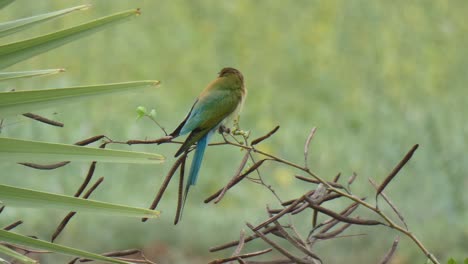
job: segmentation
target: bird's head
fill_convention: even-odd
[[[225,67],[218,73],[219,75],[219,77],[236,77],[240,80],[242,84],[244,83],[244,79],[242,73],[238,70],[234,68],[229,67]]]

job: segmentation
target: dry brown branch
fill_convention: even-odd
[[[48,253],[52,253],[51,251],[41,250],[32,249],[28,248],[18,245],[14,244],[10,244],[2,242],[0,242],[0,244],[5,246],[11,249],[16,250],[20,250],[25,252],[25,254],[30,253],[44,254]]]
[[[45,170],[51,170],[59,168],[64,166],[70,163],[70,161],[62,161],[64,162],[60,162],[51,164],[40,164],[25,162],[19,162],[18,164],[26,166],[34,169]]]
[[[313,191],[309,191],[309,192],[299,198],[294,202],[290,205],[277,214],[271,217],[267,220],[260,224],[256,227],[253,229],[258,230],[272,223],[277,220],[284,215],[288,213],[297,205],[306,199],[309,195],[313,194]]]
[[[71,219],[76,213],[77,212],[69,212],[63,219],[58,226],[52,235],[51,240],[51,242],[54,242],[55,240],[60,234],[64,229]],[[101,183],[103,182],[104,178],[102,177],[100,177],[90,188],[85,194],[83,197],[83,199],[88,199],[90,196]]]
[[[322,260],[315,254],[305,247],[303,242],[298,240],[294,238],[280,225],[278,221],[274,221],[275,225],[284,238],[288,240],[290,243],[308,256],[309,256],[322,262]]]
[[[157,194],[150,207],[150,209],[154,210],[156,208],[160,201],[172,177],[177,170],[178,168],[186,158],[186,153],[183,153],[177,160],[171,168],[168,173],[164,181]],[[144,222],[148,220],[148,218],[142,218],[143,223]]]
[[[265,135],[256,139],[252,141],[250,145],[253,146],[260,143],[261,142],[270,137],[275,133],[277,132],[277,131],[280,127],[278,124],[277,126]]]
[[[171,136],[166,136],[161,138],[153,140],[129,140],[124,143],[129,145],[138,144],[160,144],[169,142],[176,143],[180,143],[178,142],[172,141],[173,137]]]
[[[63,127],[64,125],[63,123],[46,118],[36,114],[30,113],[24,113],[23,116],[27,117],[34,120],[47,124],[53,126],[59,127]]]
[[[243,247],[244,247],[245,241],[245,231],[243,228],[240,233],[240,236],[238,245],[232,255],[234,258],[234,256],[238,256],[241,252]]]
[[[396,206],[385,193],[383,190],[380,194],[384,199],[387,203],[397,215],[400,220],[403,224],[405,227],[407,231],[408,229],[408,227],[404,218],[402,214],[398,209]],[[376,182],[369,178],[368,180],[375,189],[379,188],[378,187],[376,183]]]
[[[14,223],[8,225],[3,228],[3,230],[4,230],[8,231],[13,229],[18,226],[22,224],[24,222],[21,220],[20,220],[13,222]]]
[[[308,169],[308,161],[309,147],[312,139],[315,134],[316,130],[316,127],[313,127],[310,132],[307,138],[306,142],[304,146],[304,168]]]
[[[315,184],[320,184],[321,182],[315,179],[311,178],[303,177],[305,176],[296,175],[295,177],[300,180]],[[334,188],[344,189],[344,187],[340,184],[333,181],[334,182],[328,182],[330,181],[326,182],[331,186],[336,187]]]
[[[337,225],[340,221],[334,218],[330,218],[329,220],[323,222],[310,231],[310,232],[308,236],[308,243],[311,247],[317,240],[316,238],[313,234],[316,229],[321,228],[319,233],[317,235],[319,236],[324,235],[331,229]],[[359,203],[355,202],[340,212],[338,213],[343,216],[348,216],[357,209]]]
[[[261,160],[252,165],[247,171],[240,175],[232,181],[230,183],[232,184],[225,186],[227,187],[226,189],[228,190],[234,186],[247,176],[254,171],[263,164],[264,160],[265,161],[269,159],[264,159],[262,160]],[[210,196],[204,200],[205,203],[209,203],[210,202],[220,195],[223,190],[226,187],[223,187],[215,193]]]
[[[409,161],[416,150],[419,146],[420,145],[416,144],[410,150],[404,157],[396,166],[384,180],[377,189],[376,197],[377,196],[385,189],[385,188],[390,182],[397,174],[405,164]]]
[[[155,264],[155,263],[147,259],[140,249],[128,249],[126,250],[109,252],[101,254],[104,256],[109,257],[119,258],[118,259],[133,263],[140,263]],[[134,254],[139,254],[141,259],[137,259],[121,258],[132,255],[136,255]],[[76,261],[74,262],[69,262],[71,263],[75,263],[78,259],[81,262],[89,262],[94,260],[88,259],[79,259],[77,258],[73,260]]]
[[[315,204],[316,203],[309,198],[310,197],[305,197],[306,201],[308,201],[310,206],[314,209],[315,209],[321,212],[338,220],[344,222],[359,225],[381,225],[384,223],[374,220],[367,220],[356,218],[352,218],[343,216],[331,210]]]
[[[378,263],[381,264],[385,264],[389,263],[389,262],[394,255],[394,254],[396,251],[399,241],[399,237],[397,237],[394,241],[391,248],[389,250],[384,256],[380,262]]]
[[[105,135],[98,135],[96,136],[95,136],[79,141],[73,144],[80,146],[83,146],[88,145],[97,141],[105,137]]]
[[[217,197],[214,202],[215,204],[219,203],[224,196],[227,190],[234,185],[234,183],[238,177],[239,177],[247,162],[250,155],[251,150],[247,150],[236,172],[232,178],[228,183],[222,190],[221,192]]]
[[[212,246],[209,250],[210,252],[214,252],[218,251],[239,245],[240,241],[239,240],[235,240],[224,244],[213,247]],[[263,235],[264,233],[265,235],[274,231],[277,230],[275,226],[268,226],[270,227],[266,227],[263,231]],[[254,234],[254,235],[249,236],[244,239],[244,243],[246,243],[258,238],[258,235]]]
[[[341,183],[340,174],[336,175],[331,182],[318,176],[308,168],[309,147],[316,131],[315,127],[310,131],[304,146],[304,166],[255,148],[254,146],[268,139],[278,130],[279,125],[265,135],[249,142],[247,133],[228,134],[228,139],[223,133],[224,143],[211,143],[210,146],[220,146],[225,145],[239,148],[246,152],[232,179],[224,186],[205,200],[205,204],[215,199],[215,203],[219,202],[228,190],[243,180],[247,179],[269,189],[283,207],[278,209],[268,209],[269,217],[259,225],[255,227],[247,222],[247,226],[255,233],[250,236],[241,235],[239,240],[210,248],[211,252],[237,246],[232,256],[215,260],[210,263],[221,263],[232,262],[257,264],[264,263],[312,263],[317,264],[320,259],[312,250],[312,246],[318,241],[327,239],[352,236],[338,236],[352,225],[384,225],[404,234],[413,240],[429,259],[435,264],[440,264],[437,260],[413,234],[409,232],[400,213],[383,192],[385,188],[411,157],[418,145],[412,148],[377,188],[376,200],[380,194],[397,214],[405,226],[404,228],[396,224],[385,214],[375,206],[351,193],[350,186],[356,178],[355,172],[347,182]],[[298,198],[283,203],[271,185],[266,184],[259,169],[268,161],[273,161],[280,165],[296,169],[305,176],[295,176],[299,180],[318,185]],[[155,210],[175,172],[180,168],[177,205],[175,223],[179,222],[182,203],[186,152],[172,165],[150,208]],[[292,222],[293,215],[308,212],[307,208],[311,208],[313,212],[310,230],[306,241],[303,240]],[[173,141],[171,136],[167,136],[152,140],[138,140],[114,141],[108,138],[100,147],[104,148],[107,144],[161,144],[166,143],[181,144],[181,142]],[[248,247],[248,242],[260,238],[274,249],[265,250],[244,254],[240,254],[244,247]],[[334,199],[349,200],[354,203],[339,212],[325,207],[324,203]],[[368,220],[349,216],[359,205],[373,213],[380,219],[376,220]],[[244,260],[247,258],[269,253],[273,250],[288,258],[266,261]],[[85,180],[75,196],[80,196],[93,176],[96,163],[92,163]],[[92,143],[105,137],[104,134],[75,143],[84,145]],[[328,220],[317,223],[318,212],[330,216]],[[397,241],[382,261],[388,261],[394,253]],[[285,216],[289,217],[289,225],[282,227],[279,222]],[[299,255],[289,251],[282,245],[286,243],[290,246],[294,246]],[[143,260],[137,259],[124,259],[128,261],[152,263],[143,256]],[[252,166],[242,173],[249,159],[253,162]],[[280,244],[271,239],[274,235],[280,237]],[[258,173],[258,178],[248,176],[254,171]],[[242,135],[242,140],[237,139],[234,135]],[[93,187],[84,196],[91,194]],[[291,235],[288,230],[295,232],[295,236]],[[256,161],[258,155],[262,159]],[[129,256],[124,254],[117,257]]]
[[[254,252],[250,253],[243,254],[229,257],[221,259],[219,259],[209,262],[209,264],[220,264],[235,260],[248,258],[257,256],[265,254],[271,252],[272,250],[271,248],[267,248],[267,249]]]
[[[333,231],[324,233],[320,233],[316,235],[313,236],[314,238],[324,240],[328,239],[333,238],[340,234],[353,224],[349,223],[346,223],[341,227]]]
[[[70,163],[70,161],[63,161],[61,162],[49,164],[41,164],[26,162],[19,162],[18,164],[29,167],[34,169],[45,170],[51,170],[59,168],[64,166]],[[104,135],[97,135],[99,136],[94,136],[90,138],[74,143],[74,145],[83,146],[90,144],[99,140],[105,137]],[[104,148],[105,144],[100,146],[102,147],[100,148]]]
[[[184,157],[180,165],[179,181],[178,190],[178,195],[176,213],[174,221],[174,225],[176,225],[181,219],[181,215],[184,204],[183,197],[183,192],[184,180],[185,170],[186,154],[185,154],[181,157]]]
[[[295,256],[287,250],[282,247],[281,246],[265,236],[264,234],[249,223],[245,224],[257,235],[263,240],[278,251],[279,252],[289,259],[296,262],[297,263],[305,264],[309,264],[309,262]]]

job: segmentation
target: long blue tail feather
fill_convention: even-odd
[[[180,220],[182,216],[182,212],[188,195],[189,190],[191,186],[196,184],[204,155],[205,151],[206,148],[208,144],[208,140],[212,133],[208,133],[200,139],[197,143],[195,153],[193,158],[192,161],[188,179],[186,185],[184,194],[184,198],[182,208],[180,214],[179,220]]]
[[[198,177],[199,172],[203,158],[208,142],[208,137],[210,133],[208,133],[208,134],[202,137],[197,143],[195,153],[192,162],[187,183],[187,186],[194,185],[195,185]]]

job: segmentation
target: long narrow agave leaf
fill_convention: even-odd
[[[20,114],[33,111],[41,108],[54,107],[60,104],[68,104],[76,100],[83,99],[87,99],[92,96],[101,95],[106,95],[112,93],[144,88],[158,85],[160,81],[138,81],[134,82],[130,82],[77,87],[26,91],[0,92],[0,117],[4,117],[10,115]]]
[[[94,161],[118,163],[127,163],[148,164],[161,163],[166,159],[158,154],[117,150],[94,148],[81,146],[43,142],[0,137],[0,160],[18,162],[24,162],[65,161]]]
[[[2,37],[25,29],[31,26],[36,25],[42,22],[44,22],[78,10],[84,10],[89,8],[89,5],[81,5],[75,7],[69,8],[48,13],[38,15],[24,18],[12,21],[5,22],[0,24],[0,37]]]
[[[13,232],[2,230],[0,228],[0,241],[7,242],[7,243],[16,244],[32,248],[46,250],[67,255],[75,256],[94,260],[99,261],[103,261],[108,263],[131,264],[131,263],[107,257],[77,249],[48,242],[38,239],[36,239],[18,234]]]
[[[39,262],[26,256],[17,252],[16,251],[9,248],[0,244],[0,253],[1,253],[10,257],[16,260],[21,263],[30,264],[34,264]]]
[[[14,0],[0,0],[0,9],[1,9],[12,3]]]
[[[30,264],[34,264],[39,262],[35,260],[30,258],[25,255],[21,254],[16,251],[9,248],[0,244],[0,253],[8,256],[16,260],[21,263]]]
[[[141,13],[136,9],[118,13],[63,30],[37,37],[0,46],[0,69],[5,68],[21,61],[63,45],[70,42],[91,34],[106,27],[107,26],[139,14]]]
[[[60,209],[70,211],[99,213],[109,215],[115,215],[131,217],[142,217],[157,218],[161,214],[157,211],[141,208],[103,202],[63,195],[21,188],[0,184],[0,202],[8,206],[32,208],[49,208]]]
[[[48,75],[60,73],[66,71],[63,69],[47,69],[45,70],[34,70],[30,71],[10,72],[0,72],[0,82],[14,79],[23,78],[34,77]]]

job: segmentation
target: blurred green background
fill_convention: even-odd
[[[261,145],[263,149],[301,164],[303,160],[303,144],[312,126],[319,127],[311,146],[310,167],[320,176],[330,179],[339,171],[346,177],[355,172],[359,175],[352,190],[361,196],[373,196],[367,178],[382,180],[413,144],[419,143],[420,147],[413,158],[386,190],[405,217],[410,228],[443,263],[451,256],[459,260],[468,256],[468,159],[467,89],[468,77],[468,2],[464,0],[404,1],[150,1],[35,1],[19,0],[1,11],[1,22],[86,3],[94,5],[90,10],[78,12],[0,41],[4,43],[64,28],[119,11],[141,7],[142,16],[14,66],[7,70],[28,70],[64,67],[68,72],[55,76],[0,83],[0,89],[34,89],[149,79],[161,80],[161,87],[143,92],[102,98],[55,109],[47,109],[36,113],[65,122],[65,128],[52,128],[22,117],[5,119],[2,136],[70,143],[98,134],[104,134],[116,140],[156,138],[164,134],[149,120],[136,120],[135,108],[140,105],[157,110],[157,119],[169,130],[175,128],[189,109],[195,97],[223,66],[233,66],[243,71],[249,92],[241,120],[241,127],[252,132],[252,138],[262,135],[278,124],[281,128],[276,135]],[[232,249],[216,255],[208,253],[208,247],[236,239],[245,222],[260,223],[265,217],[265,204],[276,205],[276,201],[265,188],[246,181],[231,190],[219,205],[204,204],[202,200],[228,181],[243,156],[238,150],[230,147],[208,148],[198,184],[191,193],[185,209],[183,221],[177,226],[172,225],[176,201],[176,183],[171,184],[160,206],[163,213],[160,219],[142,224],[140,220],[78,213],[56,242],[98,252],[138,247],[159,263],[204,263],[213,258],[231,255]],[[177,145],[114,147],[160,153],[169,158],[164,165],[99,164],[94,177],[105,176],[105,181],[91,198],[144,207],[148,207],[170,166]],[[326,263],[376,263],[391,245],[396,233],[381,227],[364,229],[352,227],[345,233],[349,235],[365,232],[366,236],[350,237],[321,242],[316,250]],[[89,164],[75,163],[54,171],[36,171],[14,164],[0,163],[0,179],[3,183],[72,195],[85,176]],[[0,218],[2,226],[19,218],[26,222],[16,230],[48,239],[66,212],[53,210],[7,209]],[[294,198],[312,188],[294,179],[296,171],[270,163],[262,169],[264,177],[284,200]],[[416,246],[403,237],[393,263],[423,263],[425,258]],[[299,228],[307,233],[310,217],[309,212],[294,220]],[[69,258],[54,256],[48,260],[55,263]]]

